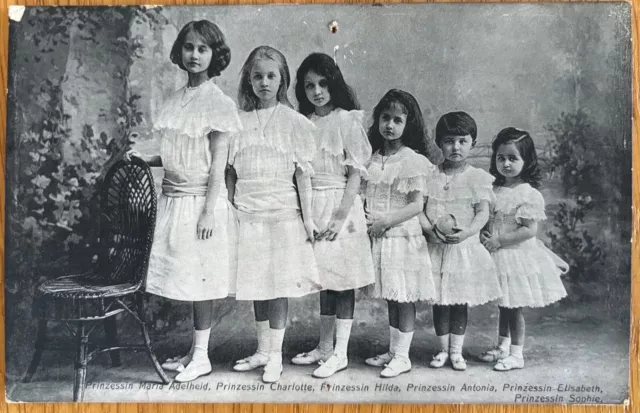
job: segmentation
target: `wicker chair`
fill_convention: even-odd
[[[156,218],[156,195],[153,177],[148,166],[138,158],[133,158],[131,162],[118,161],[107,172],[100,193],[100,238],[96,261],[90,270],[77,275],[69,275],[44,282],[38,287],[35,299],[35,314],[38,319],[38,330],[35,345],[35,353],[22,382],[30,382],[40,362],[43,350],[47,349],[68,350],[74,348],[76,355],[73,394],[73,401],[82,401],[86,384],[87,363],[98,354],[109,352],[113,366],[120,365],[119,349],[146,350],[164,385],[170,382],[153,353],[146,323],[143,294],[141,290],[146,278]],[[116,315],[121,313],[130,314],[140,326],[145,345],[118,345]],[[47,345],[47,321],[56,321],[70,328],[76,344],[71,347],[53,347]],[[106,342],[94,343],[89,341],[89,336],[99,323],[104,323]]]

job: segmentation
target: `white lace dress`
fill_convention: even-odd
[[[213,165],[209,134],[211,131],[228,132],[238,131],[241,127],[235,103],[228,97],[210,80],[195,88],[183,87],[168,99],[161,110],[154,128],[161,142],[160,154],[164,170],[163,190],[159,196],[156,225],[145,288],[147,292],[172,299],[188,301],[201,301],[226,297],[235,293],[234,249],[235,224],[228,205],[226,188],[223,181],[215,206],[215,227],[213,237],[203,241],[197,238],[197,223],[205,204],[205,198],[211,167],[224,169],[225,165]]]
[[[381,238],[372,238],[372,252],[376,279],[376,283],[368,288],[369,296],[400,302],[432,301],[437,297],[429,251],[417,216],[389,229]],[[409,194],[414,191],[421,191],[424,195],[426,184],[433,174],[435,168],[425,157],[404,146],[396,155],[387,159],[383,167],[381,156],[378,152],[374,154],[368,165],[368,174],[365,178],[365,196],[367,209],[372,212],[387,213],[402,209],[410,203]]]
[[[499,249],[492,254],[498,270],[503,293],[503,297],[497,301],[499,306],[511,308],[528,307],[542,307],[559,300],[567,295],[560,276],[563,271],[558,265],[562,266],[562,261],[550,251],[536,238],[531,238],[520,243]],[[514,188],[498,187],[494,189],[496,197],[492,226],[492,233],[498,235],[511,232],[518,229],[522,219],[541,221],[546,220],[544,200],[540,192],[525,183],[519,185]]]
[[[285,105],[279,104],[274,108],[240,113],[243,130],[232,137],[228,161],[235,169],[237,176],[234,199],[235,211],[239,224],[238,233],[236,298],[240,300],[266,300],[284,297],[299,297],[321,290],[313,248],[304,228],[294,174],[297,166],[308,173],[313,174],[311,163],[315,153],[314,125],[305,117]]]
[[[441,242],[430,242],[429,249],[438,293],[437,304],[446,305],[467,304],[473,306],[483,304],[501,297],[502,293],[496,269],[490,254],[480,242],[478,233],[457,244],[448,244]],[[475,216],[475,206],[482,201],[492,202],[494,198],[492,187],[493,177],[485,171],[469,165],[464,171],[452,178],[445,175],[440,165],[437,172],[427,184],[427,196],[426,215],[433,224],[443,216],[449,214],[454,216],[459,227],[468,227]]]
[[[367,173],[365,163],[371,158],[371,147],[362,124],[363,120],[363,111],[348,111],[337,109],[322,118],[312,114],[311,119],[316,125],[315,135],[317,151],[312,163],[314,171],[312,179],[313,193],[313,220],[321,231],[327,227],[335,211],[340,207],[347,181],[347,166],[354,168],[364,177]],[[314,250],[320,274],[320,279],[323,289],[341,291],[359,288],[373,283],[375,279],[370,244],[361,196],[357,195],[338,237],[333,241],[318,241],[314,243]]]

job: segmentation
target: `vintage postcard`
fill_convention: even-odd
[[[628,398],[630,313],[631,165],[631,8],[629,3],[555,4],[461,4],[64,7],[10,7],[6,204],[6,398],[13,402],[215,402],[621,404]]]

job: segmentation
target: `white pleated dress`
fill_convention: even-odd
[[[347,166],[354,168],[363,176],[367,174],[365,163],[371,158],[371,147],[362,124],[364,116],[362,111],[348,111],[337,108],[325,117],[313,115],[309,118],[316,124],[315,136],[317,152],[312,163],[314,174],[312,178],[313,196],[313,219],[320,231],[326,229],[335,211],[340,207],[347,182]],[[344,291],[366,286],[375,282],[370,244],[361,196],[357,195],[342,228],[334,241],[316,241],[313,246],[319,271],[322,288],[327,290]]]
[[[429,242],[429,249],[438,295],[436,304],[445,305],[456,305],[465,304],[473,306],[490,302],[502,296],[500,285],[496,269],[490,254],[481,243],[478,233],[457,244],[449,244],[441,242]],[[464,171],[453,177],[447,177],[440,166],[434,176],[427,184],[427,196],[426,215],[433,224],[445,215],[450,214],[454,216],[459,227],[469,227],[475,215],[475,205],[486,200],[490,206],[494,199],[492,185],[494,178],[485,171],[468,165]]]
[[[374,285],[368,287],[368,296],[399,302],[434,301],[437,297],[428,246],[422,233],[422,229],[417,216],[386,231],[382,237],[372,237],[372,251],[376,281]],[[401,209],[409,205],[409,194],[414,191],[421,191],[424,195],[427,182],[433,174],[435,167],[423,156],[409,148],[405,147],[382,164],[382,156],[376,151],[368,165],[368,174],[365,178],[366,186],[364,190],[367,210],[380,213],[390,213]]]
[[[563,271],[558,266],[559,262],[561,266],[563,261],[550,251],[536,238],[531,238],[520,243],[499,249],[492,254],[499,274],[503,295],[497,302],[499,306],[510,308],[531,307],[543,307],[559,300],[567,295],[560,276]],[[494,209],[492,231],[494,235],[512,232],[518,229],[522,219],[527,219],[535,221],[542,221],[546,219],[544,200],[541,193],[525,182],[513,188],[499,187],[494,188],[496,200]]]
[[[233,251],[235,247],[235,224],[227,200],[227,192],[223,182],[214,208],[215,220],[214,236],[204,241],[197,238],[197,223],[205,204],[205,198],[211,167],[224,169],[225,165],[213,165],[209,133],[213,131],[224,132],[237,132],[241,127],[235,103],[221,91],[213,81],[209,80],[196,88],[183,87],[168,99],[161,110],[154,128],[161,142],[160,154],[164,170],[163,190],[159,196],[156,225],[145,288],[147,292],[175,300],[190,301],[200,301],[223,298],[235,294],[235,275]]]
[[[314,125],[305,117],[285,105],[279,104],[274,108],[239,113],[243,130],[232,137],[228,161],[235,169],[237,176],[234,199],[235,211],[239,225],[238,230],[236,299],[241,300],[266,300],[288,297],[299,297],[322,290],[312,245],[304,227],[294,174],[297,166],[307,173],[313,174],[311,163],[315,153]]]

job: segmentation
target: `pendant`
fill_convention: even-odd
[[[449,187],[449,183],[446,183],[443,187],[444,190],[449,190],[450,186]]]

